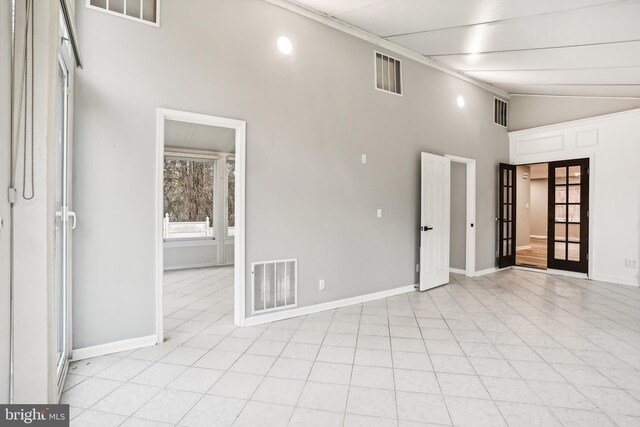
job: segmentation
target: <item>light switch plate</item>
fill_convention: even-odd
[[[377,218],[382,218],[383,214],[383,213],[382,209],[377,209]]]
[[[361,158],[362,164],[366,164],[367,162],[367,156],[366,154],[362,154]]]

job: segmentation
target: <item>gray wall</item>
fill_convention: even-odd
[[[0,147],[0,191],[4,192],[10,185],[10,107],[10,92],[11,82],[10,78],[11,68],[11,2],[1,2],[0,7],[0,91],[3,95],[0,99]],[[10,225],[9,221],[10,206],[4,193],[0,197],[0,216],[4,221],[4,227],[0,229],[0,404],[8,404],[9,396],[9,380],[10,364],[9,349],[10,341],[9,337],[10,311],[9,297],[10,271],[9,257],[10,243]]]
[[[526,246],[530,244],[531,225],[530,224],[531,219],[530,202],[530,180],[522,178],[524,173],[529,173],[529,166],[518,166],[516,169],[516,225],[516,247]]]
[[[258,0],[163,2],[160,29],[86,9],[83,0],[77,0],[78,30],[83,49],[84,68],[77,73],[76,111],[75,206],[80,221],[75,236],[74,273],[74,340],[77,348],[154,333],[154,164],[156,107],[163,107],[247,120],[246,275],[249,287],[251,261],[298,257],[299,263],[299,305],[303,306],[417,283],[420,151],[458,155],[477,159],[477,270],[494,267],[496,163],[508,160],[507,132],[492,123],[493,93],[407,59],[403,61],[404,97],[374,91],[373,45]],[[296,49],[291,57],[283,57],[274,46],[278,35],[288,34]],[[455,103],[458,95],[466,97],[466,107],[460,110]],[[326,290],[318,291],[318,279],[326,279]],[[384,219],[376,219],[376,208],[384,208]],[[360,164],[361,153],[368,153],[368,164]]]
[[[530,182],[530,201],[531,223],[531,235],[542,236],[547,236],[547,228],[548,220],[547,216],[548,210],[548,179],[532,179]]]
[[[514,131],[569,121],[640,108],[640,99],[591,98],[567,97],[546,97],[512,96],[509,102],[509,131]]]
[[[455,162],[451,162],[451,215],[450,260],[450,267],[464,270],[466,267],[466,173],[466,164]]]

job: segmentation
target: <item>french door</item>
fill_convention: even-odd
[[[420,279],[419,290],[424,291],[449,282],[450,208],[450,159],[445,157],[422,152],[421,157],[421,216],[420,239]]]
[[[584,273],[588,273],[588,240],[589,236],[588,221],[589,197],[589,159],[578,159],[549,163],[548,218],[548,239],[547,264],[550,269],[566,270]]]
[[[515,237],[516,223],[516,166],[502,163],[499,166],[499,196],[498,229],[498,262],[499,268],[503,268],[515,265],[516,253],[515,254],[516,241]]]
[[[56,370],[56,375],[58,390],[62,388],[67,370],[70,351],[70,312],[69,308],[70,296],[70,262],[71,230],[75,228],[76,219],[75,214],[69,209],[70,195],[70,179],[71,173],[70,150],[68,132],[68,99],[69,71],[66,64],[65,56],[61,53],[58,60],[56,107],[56,158],[55,165],[56,171],[55,192],[55,294]]]

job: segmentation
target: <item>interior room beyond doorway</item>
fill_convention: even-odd
[[[547,268],[548,190],[548,163],[517,166],[516,171],[517,184],[516,189],[516,265],[541,269]]]

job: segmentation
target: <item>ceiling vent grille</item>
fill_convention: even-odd
[[[401,61],[378,52],[375,52],[375,77],[376,89],[398,95],[402,95]]]
[[[253,313],[261,313],[288,307],[294,307],[297,303],[297,259],[282,260],[252,263],[252,303]]]
[[[507,128],[508,124],[508,103],[505,101],[494,96],[494,123],[499,126]]]

